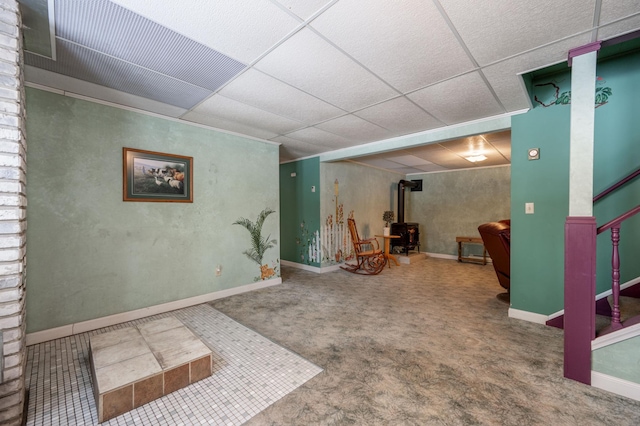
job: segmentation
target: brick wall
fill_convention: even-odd
[[[21,18],[16,0],[0,0],[0,329],[3,339],[3,359],[2,380],[0,384],[0,425],[20,425],[22,421],[25,392],[25,379],[24,375],[26,360],[25,335],[26,231],[26,153],[24,97],[24,89],[22,73],[22,45],[20,29]]]

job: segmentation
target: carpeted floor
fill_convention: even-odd
[[[508,318],[508,306],[494,297],[502,290],[490,265],[460,264],[452,260],[428,259],[422,262],[386,269],[379,276],[358,276],[342,271],[320,274],[282,267],[282,285],[210,302],[212,306],[247,326],[322,367],[324,371],[250,420],[249,425],[562,425],[640,425],[640,403],[562,378],[562,330]]]

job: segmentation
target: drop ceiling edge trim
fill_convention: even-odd
[[[171,117],[156,113],[107,101],[63,90],[57,89],[44,85],[25,81],[25,86],[73,98],[129,111],[182,124],[214,131],[264,143],[272,145],[280,146],[282,143],[267,140],[206,125],[187,121],[182,119]]]
[[[531,109],[527,108],[494,116],[457,124],[391,138],[366,144],[353,146],[319,154],[320,162],[328,162],[346,160],[367,155],[376,154],[430,144],[473,135],[511,129],[511,116],[523,114]]]

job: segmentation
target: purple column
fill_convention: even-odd
[[[568,216],[565,223],[565,280],[564,303],[564,377],[591,385],[591,343],[595,336],[595,312],[596,250],[596,222],[594,217],[581,216],[575,217]]]

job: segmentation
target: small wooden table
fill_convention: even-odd
[[[389,261],[390,259],[394,261],[397,266],[399,266],[399,263],[397,259],[394,255],[390,254],[390,239],[395,238],[400,238],[400,236],[396,235],[375,235],[375,237],[385,238],[384,239],[384,256],[388,265],[391,266],[390,262]]]
[[[460,262],[467,261],[465,262],[476,263],[485,265],[487,264],[486,251],[482,238],[478,237],[469,237],[459,236],[455,238],[458,245],[458,261]],[[475,258],[462,256],[463,246],[464,243],[471,244],[479,244],[483,246],[483,256],[482,260]]]

